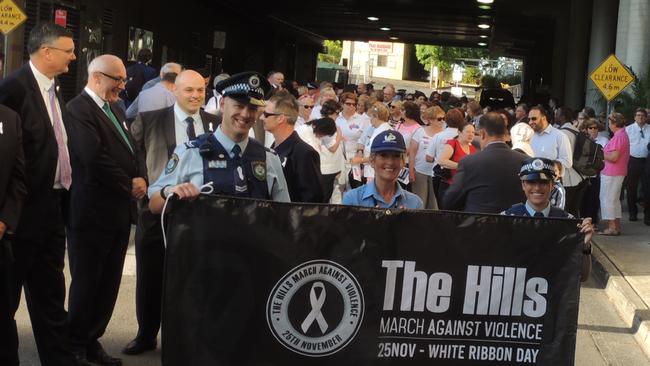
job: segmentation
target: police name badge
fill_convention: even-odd
[[[176,168],[178,164],[179,160],[179,158],[177,154],[175,152],[171,157],[166,165],[165,170],[165,174],[169,174],[173,172]]]
[[[308,357],[320,357],[336,353],[348,345],[355,337],[363,320],[364,306],[364,297],[360,284],[350,271],[341,265],[332,261],[320,259],[302,263],[285,274],[277,283],[269,295],[266,311],[267,321],[271,332],[278,342],[291,351]]]
[[[220,159],[216,160],[209,160],[208,163],[208,168],[223,169],[227,168],[227,161],[224,159]]]
[[[263,181],[266,179],[266,163],[262,161],[256,161],[251,163],[252,167],[253,174],[258,180]]]

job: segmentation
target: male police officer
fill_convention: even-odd
[[[561,209],[552,206],[550,202],[551,191],[553,189],[555,177],[555,161],[544,158],[530,158],[523,162],[519,175],[522,182],[522,187],[527,199],[525,203],[519,203],[506,210],[501,214],[513,216],[525,216],[539,218],[575,218],[571,214]],[[591,238],[593,234],[593,227],[591,218],[584,218],[579,227],[584,236],[582,270],[582,280],[586,281],[591,269]]]
[[[248,138],[248,132],[257,119],[258,108],[264,106],[264,97],[270,89],[270,85],[260,74],[253,72],[243,72],[224,80],[215,86],[215,90],[223,96],[220,102],[220,108],[223,112],[223,120],[214,133],[201,135],[196,140],[177,146],[162,175],[149,189],[150,207],[152,213],[161,213],[166,197],[173,193],[181,199],[195,199],[200,193],[200,188],[205,184],[212,184],[212,193],[289,202],[289,195],[280,160],[277,155],[255,140]]]

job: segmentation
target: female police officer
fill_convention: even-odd
[[[539,218],[573,218],[573,216],[561,209],[551,206],[550,198],[554,183],[555,175],[555,164],[553,160],[542,158],[531,158],[522,162],[522,166],[519,175],[522,182],[522,187],[527,199],[525,203],[516,204],[502,213],[503,215],[518,216],[525,216]],[[591,255],[592,247],[591,240],[593,233],[592,218],[584,218],[582,222],[579,226],[580,230],[584,235],[582,269],[581,275],[582,281],[586,281],[589,275],[591,268]]]
[[[167,195],[174,194],[180,199],[195,199],[200,193],[200,188],[205,184],[211,184],[211,193],[242,197],[247,197],[289,202],[288,190],[280,161],[277,155],[255,140],[248,138],[248,132],[257,119],[259,107],[264,106],[264,96],[271,88],[263,76],[254,72],[244,72],[219,82],[214,89],[221,94],[220,108],[223,112],[223,120],[214,133],[201,135],[196,140],[177,146],[163,173],[157,181],[149,187],[150,207],[152,213],[161,213]],[[193,121],[187,121],[189,126]]]
[[[398,131],[388,130],[377,135],[372,142],[370,150],[370,163],[375,172],[374,180],[362,186],[347,192],[343,199],[343,204],[367,207],[421,209],[423,208],[423,202],[418,196],[401,188],[397,181],[399,175],[405,165],[405,158],[406,146],[402,136]]]

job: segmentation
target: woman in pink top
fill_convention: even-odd
[[[625,130],[625,121],[623,116],[619,113],[613,113],[608,117],[609,127],[614,134],[612,138],[604,148],[604,154],[605,166],[601,173],[600,201],[601,203],[601,217],[604,222],[607,222],[607,228],[601,233],[604,235],[620,235],[621,231],[621,225],[620,220],[622,216],[620,197],[623,181],[627,173],[628,162],[630,154],[630,142]]]

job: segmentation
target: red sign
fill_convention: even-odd
[[[374,54],[384,55],[388,55],[392,53],[393,49],[393,44],[388,42],[376,42],[371,41],[369,44],[370,52]]]
[[[55,24],[65,27],[67,26],[67,10],[66,10],[59,9],[55,10]]]

